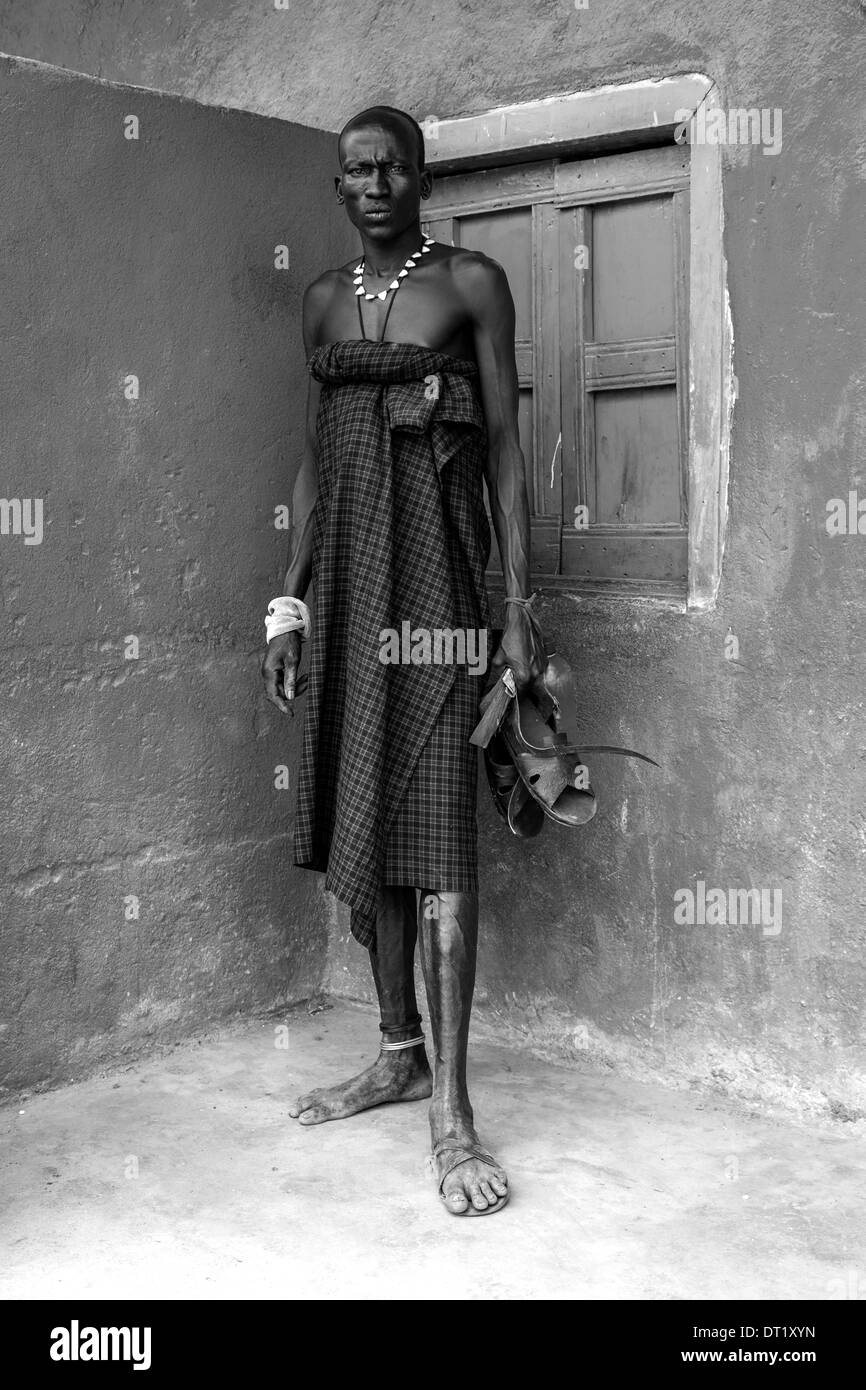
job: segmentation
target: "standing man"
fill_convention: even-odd
[[[391,107],[373,107],[353,117],[340,133],[336,196],[361,237],[362,256],[319,277],[304,295],[303,330],[311,377],[305,449],[294,489],[291,553],[282,596],[269,605],[268,646],[262,668],[268,698],[285,714],[292,709],[302,641],[310,640],[309,678],[295,830],[295,864],[327,872],[325,886],[350,906],[352,932],[368,950],[380,1008],[381,1051],[371,1067],[342,1085],[302,1095],[289,1111],[304,1126],[339,1119],[380,1104],[432,1097],[430,1121],[439,1192],[451,1213],[474,1216],[498,1211],[508,1199],[507,1175],[479,1145],[467,1089],[466,1061],[477,946],[476,749],[469,743],[484,682],[466,666],[425,660],[423,634],[451,630],[486,637],[489,615],[484,576],[491,543],[481,487],[485,477],[506,585],[504,637],[492,665],[511,665],[519,689],[542,669],[523,604],[529,596],[529,512],[518,432],[514,305],[503,268],[482,254],[434,242],[421,233],[420,208],[432,189],[421,129],[410,116]],[[414,991],[414,953],[419,939],[434,1048],[432,1077]],[[384,631],[403,632],[406,623],[413,639],[413,660],[387,664],[381,656]],[[314,619],[303,601],[312,579],[316,595]]]

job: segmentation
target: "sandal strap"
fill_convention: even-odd
[[[439,1159],[442,1154],[448,1152],[453,1152],[455,1157],[445,1161],[445,1168],[439,1181],[439,1191],[442,1195],[445,1180],[457,1168],[472,1159],[476,1159],[493,1168],[500,1166],[497,1160],[477,1146],[470,1145],[458,1140],[445,1139],[440,1141],[433,1147],[432,1156],[434,1160]]]
[[[535,759],[557,759],[564,756],[580,755],[587,752],[610,753],[639,759],[659,768],[658,763],[647,755],[633,749],[611,745],[556,743],[555,738],[564,738],[566,735],[554,735],[554,742],[548,746],[540,746],[532,744],[524,737],[522,746],[509,730],[505,729],[504,736],[514,756],[521,755]]]
[[[649,763],[656,767],[660,766],[657,762],[648,756],[635,750],[617,746],[605,745],[581,745],[580,752],[596,752],[611,753],[629,757],[634,757]]]

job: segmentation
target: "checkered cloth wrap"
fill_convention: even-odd
[[[296,865],[326,871],[325,887],[350,906],[352,934],[366,947],[375,940],[378,885],[400,883],[444,892],[477,888],[476,750],[469,742],[485,680],[459,664],[384,664],[379,658],[382,629],[450,628],[486,629],[490,620],[484,576],[490,548],[490,532],[483,503],[482,480],[487,441],[474,363],[410,344],[354,340],[326,344],[315,351],[306,366],[322,387],[317,424],[319,491],[314,521],[313,572],[316,593],[294,843]]]

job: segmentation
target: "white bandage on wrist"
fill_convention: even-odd
[[[282,595],[273,599],[268,606],[265,622],[268,643],[275,637],[294,631],[301,631],[303,640],[307,640],[310,634],[311,622],[309,609],[300,599]]]

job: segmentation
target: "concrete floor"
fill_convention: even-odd
[[[112,1297],[329,1299],[831,1298],[866,1292],[863,1196],[866,1162],[863,1144],[837,1133],[806,1131],[704,1096],[642,1086],[607,1073],[556,1066],[489,1041],[475,1041],[472,1053],[473,1095],[481,1136],[509,1168],[514,1196],[505,1211],[485,1219],[454,1219],[440,1205],[426,1167],[426,1104],[392,1107],[307,1130],[287,1118],[286,1100],[313,1085],[340,1080],[370,1059],[377,1040],[376,1017],[366,1008],[341,1003],[312,1015],[300,1010],[280,1020],[258,1020],[191,1043],[112,1075],[32,1098],[0,1113],[3,1215],[0,1293],[4,1298]]]

